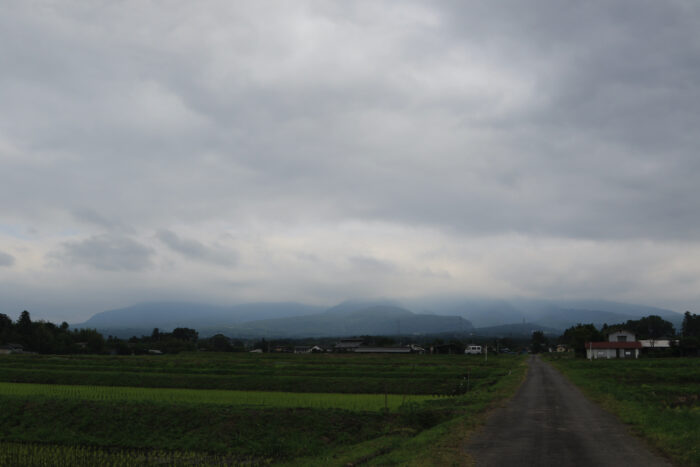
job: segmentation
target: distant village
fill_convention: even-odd
[[[44,321],[32,321],[28,311],[23,311],[15,323],[6,314],[0,314],[0,355],[24,353],[57,354],[78,354],[82,353],[124,355],[150,354],[155,355],[188,351],[243,352],[258,353],[325,353],[329,352],[363,354],[445,354],[490,355],[521,353],[572,353],[579,357],[591,359],[638,358],[647,356],[668,357],[698,356],[700,351],[700,316],[686,311],[680,332],[676,331],[671,323],[653,315],[624,323],[598,328],[592,324],[579,324],[566,329],[560,337],[549,336],[535,329],[529,339],[509,336],[495,337],[483,337],[471,335],[381,336],[361,336],[334,338],[300,339],[260,339],[247,341],[228,337],[222,334],[201,338],[196,330],[188,328],[177,328],[167,333],[155,328],[150,335],[120,339],[113,336],[105,337],[94,329],[70,329],[66,322],[59,325]]]

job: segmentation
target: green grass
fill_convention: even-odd
[[[553,358],[549,360],[587,394],[617,416],[650,444],[681,465],[700,466],[700,360],[675,358],[626,360],[593,360]]]

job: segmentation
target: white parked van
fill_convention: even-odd
[[[468,345],[464,352],[466,354],[481,354],[482,352],[482,347],[479,345]]]

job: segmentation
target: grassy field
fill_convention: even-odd
[[[513,356],[491,357],[487,364],[478,356],[221,354],[203,352],[182,355],[110,357],[104,356],[2,356],[0,365],[0,465],[57,465],[52,459],[66,459],[65,465],[343,465],[361,462],[367,465],[446,465],[463,462],[461,440],[490,405],[511,395],[524,376],[525,359]]]
[[[700,466],[700,361],[696,359],[670,358],[627,360],[589,360],[568,358],[550,358],[551,362],[591,397],[619,417],[652,445],[681,465]]]

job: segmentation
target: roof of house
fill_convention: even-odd
[[[637,341],[632,342],[588,342],[584,345],[586,349],[592,348],[593,349],[627,349],[642,348],[642,344]]]

